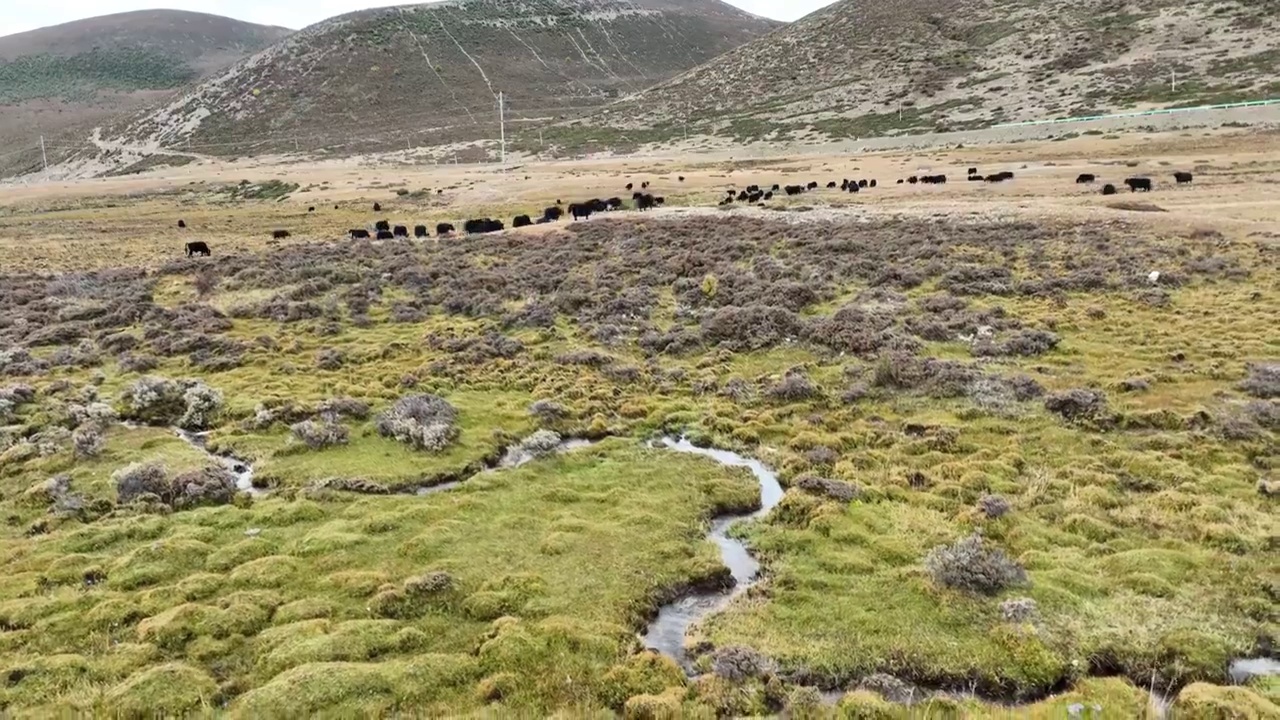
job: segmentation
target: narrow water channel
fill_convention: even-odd
[[[691,664],[684,651],[684,639],[691,625],[726,607],[733,598],[743,593],[757,581],[760,567],[743,542],[729,537],[727,533],[731,526],[738,522],[762,517],[780,502],[783,492],[776,475],[761,462],[729,451],[697,447],[684,438],[663,437],[655,445],[675,451],[708,457],[726,466],[748,468],[759,482],[761,494],[760,508],[748,514],[722,515],[713,520],[707,537],[719,547],[724,565],[729,568],[734,581],[733,587],[721,591],[692,593],[681,597],[661,608],[645,634],[644,641],[646,646],[675,660],[688,671]]]

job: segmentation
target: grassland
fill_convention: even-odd
[[[408,244],[299,241],[216,246],[214,258],[176,258],[173,237],[128,234],[141,218],[181,216],[212,227],[234,201],[238,227],[274,227],[282,211],[276,197],[246,200],[215,193],[11,207],[0,219],[6,265],[0,288],[0,416],[0,577],[0,705],[13,716],[222,712],[237,716],[435,714],[868,717],[1064,717],[1075,703],[1104,717],[1154,716],[1148,690],[1173,698],[1177,718],[1276,717],[1276,683],[1227,688],[1230,659],[1274,652],[1277,624],[1277,264],[1274,237],[1228,225],[1180,230],[1155,213],[1068,216],[925,212],[700,214],[602,219],[552,229]],[[763,521],[737,529],[764,562],[765,581],[688,636],[698,678],[641,648],[637,637],[656,608],[686,588],[722,584],[726,573],[705,534],[709,517],[759,502],[753,478],[705,459],[648,448],[643,440],[670,432],[758,457],[778,470],[788,493]],[[209,495],[187,504],[159,493],[124,496],[117,470],[149,461],[182,478],[212,462],[167,429],[174,423],[209,429],[209,446],[252,462],[264,494]],[[388,436],[382,415],[406,395],[442,397],[457,414],[444,447],[428,452]],[[1021,571],[994,587],[960,563],[939,574],[934,550],[976,533]],[[602,442],[512,468],[481,471],[501,450],[541,429]],[[186,389],[139,412],[141,377],[197,380],[217,395]],[[342,428],[343,441],[315,450],[292,428],[303,421]],[[459,478],[454,489],[417,497],[407,490]],[[94,253],[89,227],[111,236],[113,253]],[[851,487],[839,500],[821,488]]]

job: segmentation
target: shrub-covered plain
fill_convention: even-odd
[[[940,716],[1006,713],[967,694],[1025,702],[1030,717],[1062,717],[1075,702],[1124,718],[1145,714],[1152,686],[1193,716],[1241,707],[1263,718],[1277,706],[1267,687],[1225,689],[1228,661],[1273,647],[1278,622],[1275,340],[1277,254],[1260,239],[1186,236],[1125,224],[881,218],[855,223],[698,217],[588,222],[542,235],[497,235],[438,242],[307,244],[93,271],[7,272],[0,285],[0,500],[5,516],[0,607],[1,705],[13,714],[187,712],[226,707],[233,715],[466,713],[492,707],[529,714],[612,712],[641,717],[761,714],[895,716],[905,698]],[[764,563],[764,582],[689,634],[698,678],[638,646],[647,618],[684,588],[719,586],[728,574],[704,534],[711,515],[755,507],[759,491],[749,474],[644,445],[655,434],[676,434],[764,459],[789,490],[764,520],[737,528]],[[226,467],[173,429],[252,465],[260,495],[238,492]],[[606,438],[595,446],[556,453],[560,438]],[[812,689],[847,691],[834,707]],[[507,450],[530,461],[498,468]],[[457,479],[447,492],[413,492]]]

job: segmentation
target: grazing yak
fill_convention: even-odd
[[[1096,176],[1091,173],[1080,173],[1075,180],[1076,184],[1093,184],[1096,180]]]
[[[181,229],[185,229],[186,225],[184,220],[180,219],[177,224],[177,227]]]
[[[773,191],[766,191],[763,196],[763,200],[772,200],[773,196]]]
[[[464,224],[464,232],[471,234],[479,234],[499,231],[504,229],[505,225],[500,221],[494,220],[490,218],[484,218],[480,219],[469,219]]]
[[[381,207],[380,203],[375,202],[373,206],[373,211],[376,212],[380,212],[382,208]]]
[[[846,190],[850,193],[857,193],[861,190],[856,182],[850,182]]]
[[[273,230],[272,235],[272,239],[285,239],[290,237],[292,235],[288,230],[279,229]]]
[[[455,229],[453,225],[449,223],[438,223],[436,227],[436,232],[437,236],[447,236],[453,233]]]
[[[622,199],[618,197],[611,197],[605,201],[607,211],[608,210],[614,210],[621,209],[623,205]]]
[[[914,175],[908,177],[907,180],[908,183],[913,185],[919,183],[919,178]]]
[[[396,225],[393,229],[393,236],[400,238],[408,238],[408,230],[406,226],[402,225]]]
[[[788,185],[785,189],[785,193],[789,196],[797,195],[801,194],[805,192],[805,187],[798,185]]]
[[[525,227],[533,224],[531,219],[527,214],[523,214],[514,217],[511,225],[515,228]]]
[[[589,219],[593,211],[592,203],[571,203],[568,207],[569,212],[574,220],[584,219]]]
[[[387,230],[379,230],[376,234],[376,240],[390,240],[394,238],[392,232]]]
[[[837,187],[837,184],[833,181],[829,181],[827,184],[827,189],[833,189]]]
[[[1118,192],[1116,187],[1112,184],[1106,184],[1102,189],[1102,195],[1114,195]]]
[[[972,168],[968,168],[968,173],[966,173],[970,176],[978,175],[978,168],[974,167],[970,167]]]
[[[380,231],[388,231],[391,229],[389,221],[385,220],[375,221],[375,230]]]
[[[625,186],[626,191],[632,191],[633,189],[633,183],[628,182]]]
[[[991,183],[999,183],[1014,177],[1014,173],[1010,171],[1002,171],[1002,172],[985,176],[985,181]]]
[[[550,206],[545,208],[543,214],[543,219],[548,222],[558,221],[563,215],[563,209],[558,206]]]
[[[313,213],[315,212],[315,208],[314,206],[310,206],[308,209],[308,213]]]
[[[424,225],[416,225],[414,228],[414,238],[425,238],[429,237],[428,228]]]
[[[641,211],[644,211],[653,208],[655,204],[655,198],[651,194],[645,193],[636,198],[636,208]]]
[[[770,188],[772,192],[776,192],[780,191],[780,185],[778,184],[773,184]]]
[[[685,181],[685,177],[682,175],[677,177],[679,182],[683,182]]]
[[[869,182],[869,187],[873,188],[877,187],[877,180],[872,178]]]
[[[370,234],[367,229],[349,229],[349,235],[351,239],[370,239]]]
[[[1136,192],[1140,190],[1147,192],[1152,191],[1152,181],[1148,178],[1138,178],[1128,178],[1123,181],[1130,188],[1131,192]]]
[[[1177,184],[1185,184],[1194,182],[1192,173],[1186,172],[1175,172],[1174,174],[1175,180]]]
[[[816,181],[812,181],[807,184],[806,189],[809,190],[817,189],[819,186]]]
[[[868,181],[865,179],[861,179],[856,183],[860,189],[864,189],[868,187]]]
[[[212,254],[206,242],[200,241],[187,242],[185,248],[186,256],[191,257],[199,255],[207,257]]]

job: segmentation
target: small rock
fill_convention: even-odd
[[[244,535],[248,537],[255,537],[259,536],[261,532],[261,528],[249,528],[244,531]]]

